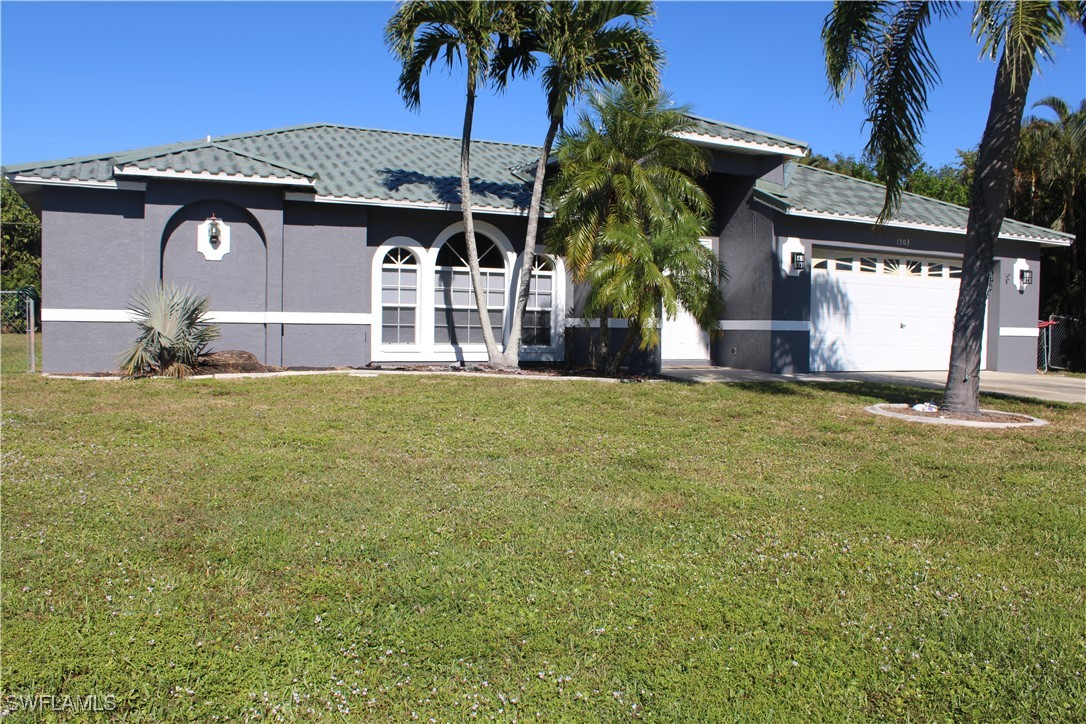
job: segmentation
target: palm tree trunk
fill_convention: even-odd
[[[979,408],[979,373],[986,301],[989,289],[989,276],[993,269],[995,245],[1005,213],[1020,130],[1031,74],[1020,72],[1014,77],[1012,67],[1031,68],[1031,51],[1023,49],[1012,51],[1005,49],[998,67],[988,120],[981,140],[971,197],[961,281],[955,316],[948,375],[942,408],[951,412],[977,412]],[[1011,57],[1010,52],[1017,52],[1018,57]]]
[[[600,332],[599,339],[599,345],[594,355],[593,364],[594,369],[598,372],[602,372],[608,369],[610,364],[609,349],[609,328],[610,306],[601,312],[599,328]]]
[[[469,67],[467,95],[461,143],[460,167],[461,195],[469,271],[482,332],[490,364],[499,367],[505,366],[501,353],[496,343],[487,306],[487,295],[482,283],[471,205],[472,199],[470,184],[470,149],[474,107],[476,95],[476,73],[474,68]]]
[[[547,132],[540,160],[536,170],[525,236],[525,246],[522,258],[521,275],[519,280],[510,332],[505,351],[505,362],[511,366],[519,366],[519,352],[521,344],[523,319],[526,309],[530,287],[530,278],[535,256],[547,162],[561,121],[561,117],[553,116]]]

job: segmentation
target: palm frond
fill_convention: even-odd
[[[880,1],[860,1],[854,2],[837,0],[824,21],[821,35],[825,52],[827,75],[831,90],[839,98],[851,89],[857,76],[861,74],[874,49],[875,42],[885,21],[884,17],[887,3]]]
[[[189,287],[165,284],[138,288],[129,306],[135,323],[140,331],[134,345],[120,355],[119,364],[127,376],[138,376],[152,374],[179,377],[185,377],[196,368],[199,356],[205,351],[208,344],[219,336],[219,328],[204,321],[211,304],[206,296],[195,294]]]

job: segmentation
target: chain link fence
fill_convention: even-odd
[[[37,296],[32,290],[0,290],[0,373],[5,374],[35,372],[40,366],[40,341]]]
[[[1055,370],[1086,371],[1086,322],[1070,317],[1053,315],[1049,320],[1039,323],[1040,331],[1038,343],[1038,368],[1044,371]]]

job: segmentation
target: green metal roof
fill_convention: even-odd
[[[378,202],[458,205],[460,138],[422,135],[325,124],[313,124],[108,154],[33,164],[5,166],[3,172],[31,179],[109,182],[116,178],[115,167],[126,177],[138,177],[141,172],[240,177],[292,185],[302,181],[312,185],[318,196]],[[531,188],[513,170],[535,162],[539,155],[538,147],[481,141],[472,141],[473,200],[476,206],[510,210],[528,208]]]
[[[780,211],[803,216],[819,216],[831,219],[874,223],[882,210],[885,194],[884,186],[829,171],[791,162],[785,172],[786,186],[759,181],[756,188],[756,199]],[[968,208],[910,193],[903,193],[899,209],[886,224],[892,226],[917,226],[955,233],[965,233],[968,216]],[[1013,238],[1066,245],[1074,236],[1006,218],[1001,229],[1001,238]]]
[[[459,204],[459,138],[404,133],[327,124],[311,124],[184,143],[167,144],[117,153],[3,167],[3,173],[28,180],[102,182],[159,174],[253,181],[312,188],[318,196],[376,203],[448,206]],[[755,198],[785,213],[873,223],[882,209],[884,189],[881,185],[790,162],[786,168],[786,187],[759,180]],[[528,208],[532,180],[523,174],[524,167],[533,167],[539,157],[539,147],[482,141],[472,141],[473,200],[476,207],[514,211]],[[965,231],[968,209],[913,194],[904,194],[900,209],[888,223],[961,233]],[[699,136],[728,143],[755,144],[761,153],[779,151],[784,155],[807,151],[802,142],[694,116]],[[1007,219],[1000,236],[1066,245],[1073,236]]]

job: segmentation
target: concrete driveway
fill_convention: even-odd
[[[947,372],[852,372],[779,375],[720,367],[675,367],[662,370],[665,376],[688,382],[754,382],[777,381],[818,382],[865,382],[903,385],[942,389],[946,380]],[[1053,374],[1024,374],[993,372],[981,372],[981,392],[1061,402],[1086,403],[1086,378]]]

